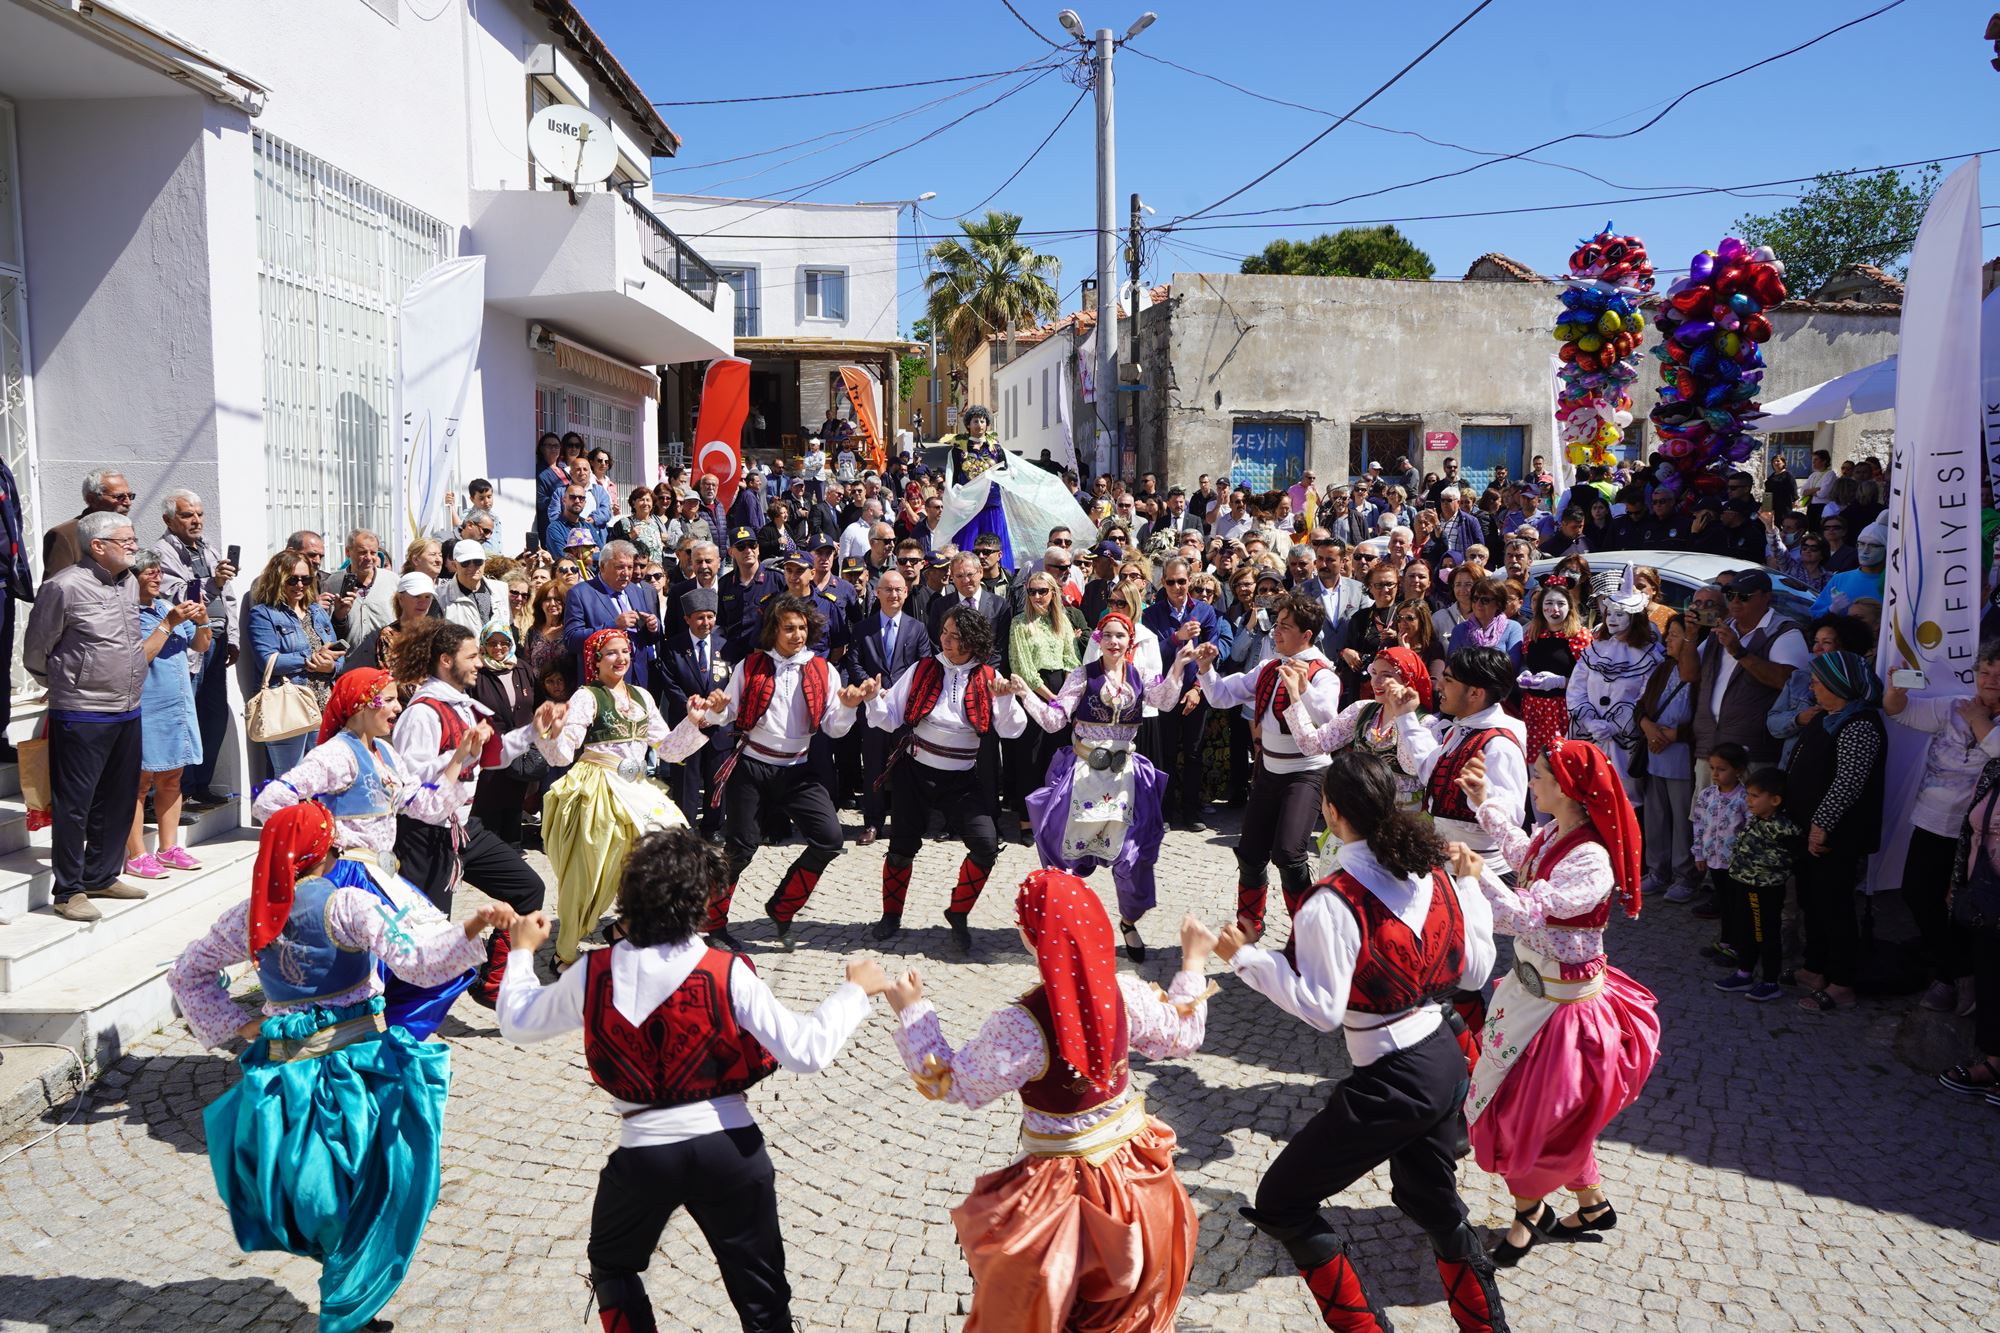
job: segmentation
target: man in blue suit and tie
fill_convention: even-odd
[[[1159,722],[1162,769],[1170,780],[1163,811],[1178,827],[1198,831],[1205,827],[1201,816],[1203,775],[1201,745],[1208,707],[1196,688],[1194,667],[1182,668],[1180,686],[1184,704],[1160,711]],[[1169,666],[1185,642],[1214,643],[1218,631],[1213,607],[1190,596],[1191,565],[1177,556],[1165,562],[1162,574],[1162,593],[1143,612],[1141,621],[1158,639],[1163,664]]]
[[[718,623],[719,597],[714,589],[690,587],[681,594],[680,609],[685,628],[666,640],[660,652],[658,694],[666,720],[676,725],[686,716],[688,698],[708,695],[728,685],[732,667]],[[682,811],[706,837],[719,838],[722,830],[721,809],[711,809],[716,774],[735,742],[733,730],[726,726],[707,730],[711,743],[675,769],[669,784]]]
[[[654,662],[663,632],[659,591],[648,583],[633,580],[639,551],[632,543],[620,540],[605,545],[596,575],[572,588],[566,598],[564,625],[565,642],[576,658],[575,678],[579,686],[592,684],[581,675],[581,652],[584,641],[597,630],[615,627],[624,629],[631,641],[634,656],[626,680],[631,684],[651,691],[658,680]]]
[[[848,684],[858,685],[871,678],[879,678],[886,686],[934,649],[926,627],[918,618],[905,612],[909,586],[901,573],[893,569],[884,573],[875,585],[876,607],[857,614],[852,623],[852,638],[843,665]],[[886,820],[888,793],[873,786],[875,778],[883,773],[896,734],[869,727],[864,718],[861,722],[863,763],[862,805],[864,828],[857,841],[862,845],[872,844]]]

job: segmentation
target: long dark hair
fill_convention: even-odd
[[[1352,749],[1334,754],[1322,780],[1323,800],[1361,835],[1378,862],[1390,873],[1406,877],[1427,875],[1445,861],[1445,843],[1429,823],[1397,807],[1394,777],[1386,761],[1372,754]]]

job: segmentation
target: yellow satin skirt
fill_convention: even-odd
[[[579,755],[579,761],[544,796],[542,837],[558,883],[557,957],[565,966],[575,960],[580,942],[614,902],[627,855],[636,840],[648,832],[687,826],[688,822],[663,785],[646,777],[634,781]]]

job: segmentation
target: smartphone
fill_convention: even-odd
[[[1927,678],[1921,670],[1912,668],[1893,670],[1890,675],[1890,684],[1905,690],[1921,690],[1927,688]]]
[[[1712,628],[1720,624],[1722,617],[1720,609],[1709,605],[1703,605],[1695,608],[1696,623],[1703,627]]]
[[[240,568],[241,550],[240,544],[232,544],[227,548],[226,555],[227,562],[236,567]]]

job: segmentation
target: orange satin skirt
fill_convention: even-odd
[[[1148,1116],[1142,1131],[1095,1167],[1078,1157],[1031,1157],[982,1177],[951,1215],[976,1286],[965,1333],[1170,1333],[1191,1268],[1199,1226],[1191,1200],[1173,1168],[1177,1139],[1166,1123]]]

